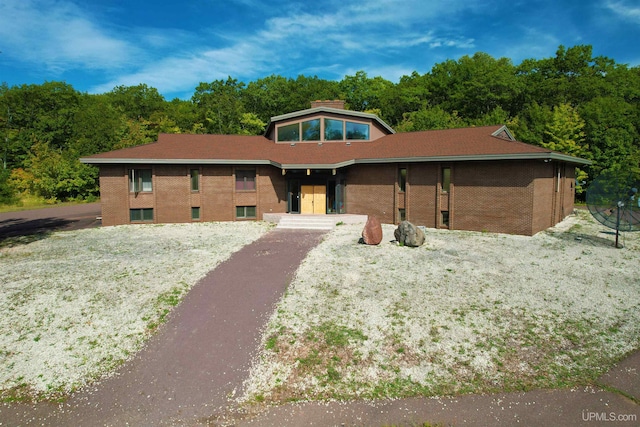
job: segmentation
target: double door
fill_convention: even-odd
[[[302,214],[326,214],[326,185],[302,185],[300,188],[301,200],[300,209]]]

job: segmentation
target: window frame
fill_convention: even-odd
[[[321,129],[322,123],[321,119],[318,116],[318,118],[307,120],[300,122],[300,137],[302,141],[309,142],[318,142],[322,141],[322,133]],[[317,122],[317,140],[313,134],[314,138],[308,138],[305,134],[311,131],[315,133],[316,129],[312,124],[313,122]]]
[[[189,172],[190,176],[190,186],[191,192],[199,192],[200,190],[200,177],[201,173],[199,168],[191,168]]]
[[[449,193],[451,188],[451,167],[446,166],[442,166],[444,167],[441,167],[441,192],[444,193]]]
[[[324,137],[324,141],[345,141],[345,120],[326,117],[324,117],[323,123],[324,127],[324,131],[323,133]],[[331,131],[331,127],[328,127],[329,122],[340,122],[341,126],[340,127],[340,138],[330,138],[328,132]]]
[[[256,188],[257,174],[255,169],[235,169],[235,191],[242,192],[255,192]],[[242,180],[238,179],[242,177]],[[253,188],[247,188],[251,186]],[[239,183],[240,185],[241,188],[239,188]]]
[[[153,172],[151,168],[132,168],[128,172],[129,193],[153,193]],[[145,189],[145,188],[147,183],[149,188]]]
[[[129,210],[130,214],[129,218],[131,223],[154,223],[154,208],[130,208]],[[133,214],[137,212],[139,215],[139,219],[135,218]],[[151,217],[149,219],[145,213],[150,213]]]
[[[194,221],[200,221],[201,219],[201,211],[200,207],[191,207],[191,220]],[[196,214],[198,215],[193,215]]]
[[[406,191],[407,177],[407,168],[405,167],[402,167],[398,168],[398,180],[399,192],[401,193],[405,193]],[[404,170],[404,174],[403,176],[403,172]]]
[[[363,123],[352,121],[345,120],[344,129],[344,136],[345,140],[354,141],[370,141],[370,125],[367,123]],[[366,133],[364,138],[349,138],[349,125],[351,125],[354,127],[366,127]],[[351,132],[356,132],[355,130]]]
[[[257,206],[236,206],[236,219],[257,219]],[[253,211],[253,216],[249,215],[248,213],[251,208]],[[240,216],[240,209],[242,209],[242,213]]]
[[[441,221],[440,226],[445,228],[449,228],[450,226],[450,212],[447,210],[443,211],[440,211],[440,219]]]
[[[277,127],[276,132],[276,142],[296,142],[300,141],[301,136],[300,127],[301,125],[299,121],[295,123],[284,124]],[[284,133],[285,129],[291,134],[291,138],[284,138],[285,134]],[[294,135],[298,138],[293,139]],[[281,138],[281,131],[283,132]],[[294,130],[295,127],[298,130]]]

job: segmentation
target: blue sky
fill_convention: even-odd
[[[553,57],[559,45],[591,44],[595,55],[609,56],[619,63],[640,66],[640,2],[636,0],[553,0],[549,1],[493,0],[474,1],[464,0],[325,0],[309,1],[275,0],[270,2],[253,0],[186,0],[179,2],[164,0],[0,0],[0,81],[13,85],[65,81],[78,90],[91,93],[104,93],[119,85],[147,84],[158,89],[167,99],[190,98],[199,83],[232,77],[246,83],[273,74],[291,77],[304,74],[337,81],[362,69],[371,77],[380,76],[395,82],[403,75],[429,72],[434,64],[480,51],[496,57],[509,57],[516,64],[527,58]]]

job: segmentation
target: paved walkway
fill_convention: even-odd
[[[168,321],[135,358],[120,369],[116,375],[103,381],[94,387],[77,392],[61,407],[42,404],[36,405],[0,405],[0,420],[3,425],[91,426],[105,425],[110,426],[205,425],[220,414],[224,414],[229,397],[241,391],[242,383],[248,376],[251,360],[259,345],[260,333],[279,299],[294,276],[299,264],[309,250],[317,244],[325,233],[310,231],[282,231],[271,232],[239,251],[211,272],[193,288],[170,316]]]
[[[618,380],[613,382],[619,386],[624,384],[622,391],[626,393],[633,389],[635,402],[619,393],[598,387],[584,387],[576,389],[540,390],[518,393],[505,393],[489,395],[470,395],[451,398],[414,398],[369,402],[361,401],[342,403],[313,403],[291,404],[268,409],[250,419],[242,420],[235,425],[239,427],[257,426],[261,427],[334,426],[420,426],[426,423],[436,426],[502,427],[527,426],[595,427],[600,426],[640,426],[640,394],[637,390],[640,386],[640,352],[636,354],[602,378],[604,386],[609,387],[611,375]]]

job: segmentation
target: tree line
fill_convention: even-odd
[[[191,100],[166,100],[156,89],[143,84],[135,86],[119,86],[104,94],[81,93],[65,82],[46,82],[40,85],[0,86],[0,131],[2,164],[0,170],[0,203],[12,203],[20,194],[29,193],[53,201],[93,199],[99,194],[97,168],[79,163],[79,157],[155,141],[159,133],[261,134],[271,117],[307,108],[314,99],[342,99],[349,109],[375,113],[399,132],[501,124],[506,124],[518,140],[591,160],[594,164],[579,171],[577,193],[604,169],[640,170],[640,67],[630,67],[603,56],[594,57],[591,46],[560,47],[552,58],[527,59],[516,65],[508,58],[494,58],[484,52],[436,64],[429,73],[405,75],[396,84],[381,77],[370,77],[362,70],[337,82],[301,75],[295,78],[272,75],[246,84],[231,77],[197,85]]]

